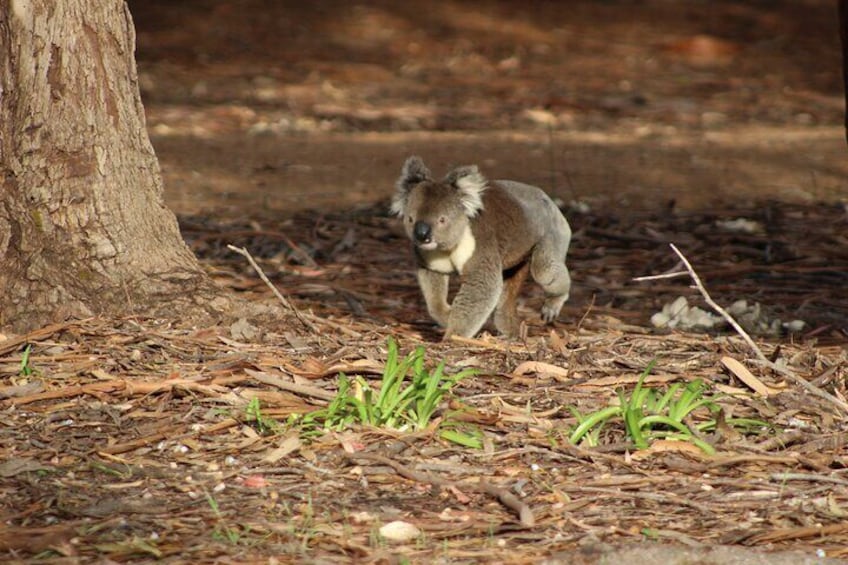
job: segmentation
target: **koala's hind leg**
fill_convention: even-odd
[[[517,297],[524,282],[529,272],[529,263],[525,262],[518,266],[504,272],[504,285],[494,313],[494,323],[497,330],[505,336],[514,337],[519,334],[520,322],[517,311]]]
[[[448,323],[444,335],[444,340],[448,340],[453,335],[472,337],[481,329],[499,302],[503,286],[503,280],[500,270],[493,272],[479,271],[465,279],[453,300]]]
[[[440,326],[444,327],[448,324],[451,308],[447,301],[449,282],[449,275],[422,268],[418,270],[417,275],[418,281],[430,315]]]
[[[556,237],[551,237],[540,242],[533,251],[531,259],[531,273],[533,278],[544,290],[547,296],[541,310],[541,316],[546,323],[551,323],[557,318],[563,305],[568,300],[571,284],[570,274],[565,264],[565,259],[568,248],[569,237],[560,237],[558,233]]]

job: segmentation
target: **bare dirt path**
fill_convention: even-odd
[[[598,212],[653,211],[675,205],[682,210],[689,211],[751,206],[768,200],[806,204],[839,201],[847,194],[848,154],[841,126],[811,127],[748,126],[703,132],[665,133],[661,131],[597,132],[498,131],[484,132],[377,132],[292,136],[252,135],[237,131],[212,139],[176,135],[153,135],[168,186],[166,197],[169,205],[181,214],[213,213],[235,218],[257,208],[285,216],[304,209],[345,210],[364,204],[388,200],[405,157],[420,153],[444,172],[454,165],[476,163],[491,178],[517,178],[543,187],[566,204],[579,200]]]
[[[673,197],[685,207],[771,198],[792,201],[832,200],[844,196],[845,157],[840,138],[842,107],[835,9],[826,1],[777,2],[766,5],[735,2],[571,2],[567,3],[443,2],[424,8],[413,2],[323,3],[308,9],[294,3],[219,2],[209,11],[200,3],[141,3],[134,7],[139,29],[139,56],[150,127],[166,173],[169,200],[181,213],[229,205],[243,196],[249,203],[260,199],[279,210],[377,200],[387,195],[401,158],[413,151],[442,166],[477,161],[495,176],[509,176],[537,182],[559,195],[613,200],[625,197],[625,206],[662,207]]]

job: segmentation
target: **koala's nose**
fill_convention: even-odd
[[[430,224],[425,222],[419,221],[414,224],[413,233],[414,237],[417,242],[425,243],[431,240],[432,230]]]

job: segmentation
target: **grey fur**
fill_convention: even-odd
[[[497,331],[509,336],[517,335],[519,328],[516,299],[522,283],[528,274],[544,289],[547,296],[541,311],[542,318],[549,323],[556,319],[569,295],[571,282],[565,260],[571,237],[571,230],[565,218],[551,199],[538,187],[507,180],[488,182],[475,165],[453,169],[441,182],[435,181],[420,157],[410,157],[404,164],[392,205],[392,211],[403,218],[406,233],[413,242],[418,265],[418,280],[430,314],[436,322],[445,327],[445,340],[452,335],[471,337],[479,331],[492,314]],[[451,305],[447,302],[449,275],[458,273],[464,279]]]
[[[482,195],[487,188],[487,181],[481,173],[476,165],[458,167],[446,175],[443,182],[457,188],[462,196],[461,200],[467,216],[472,217],[476,216],[483,208]]]
[[[406,161],[403,166],[401,175],[396,183],[396,193],[391,204],[391,212],[396,215],[400,216],[406,205],[406,197],[413,186],[420,183],[431,179],[431,174],[421,158],[416,156],[411,156]]]

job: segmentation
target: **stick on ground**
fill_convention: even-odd
[[[357,459],[371,461],[392,467],[398,474],[410,480],[434,485],[442,488],[455,487],[461,490],[474,490],[496,498],[505,506],[517,515],[522,526],[529,528],[535,527],[535,518],[532,509],[507,490],[493,485],[481,477],[477,484],[466,484],[460,485],[430,474],[413,470],[390,458],[378,454],[361,452],[359,453],[345,454],[347,458],[355,462]]]
[[[245,257],[264,283],[271,289],[274,294],[283,305],[287,309],[294,314],[294,315],[306,328],[315,333],[320,333],[313,323],[301,314],[293,305],[276,287],[269,279],[250,254],[245,248],[241,248],[228,244],[227,248]]]
[[[814,385],[788,369],[779,366],[767,358],[749,335],[733,317],[713,300],[688,260],[673,243],[669,245],[683,263],[690,275],[695,285],[707,303],[711,307],[728,322],[745,341],[754,352],[761,364],[788,378],[811,394],[819,397],[833,404],[848,414],[848,403]]]

